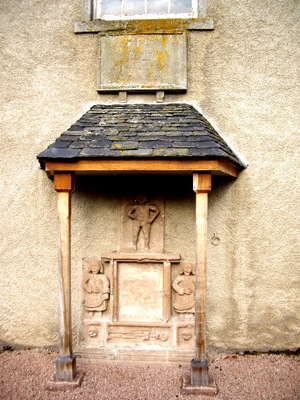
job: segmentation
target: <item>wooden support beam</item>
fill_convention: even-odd
[[[206,258],[207,236],[207,224],[208,202],[208,194],[211,189],[211,174],[193,174],[193,189],[196,194],[196,265],[195,288],[195,357],[191,363],[191,386],[208,386],[209,382],[208,377],[208,365],[206,357],[206,346],[205,329],[206,317],[205,313],[206,301]]]
[[[91,173],[99,172],[103,173],[120,172],[124,173],[151,172],[168,173],[172,172],[177,173],[198,172],[202,172],[221,174],[234,177],[238,177],[239,168],[235,165],[225,160],[174,160],[170,159],[166,160],[158,160],[154,159],[148,160],[129,160],[123,159],[121,160],[79,160],[71,162],[46,161],[45,166],[45,170],[49,172],[64,172],[69,171]]]
[[[55,173],[54,178],[54,187],[58,195],[58,221],[59,243],[59,257],[58,280],[59,292],[58,296],[59,306],[59,354],[56,360],[56,380],[69,381],[73,381],[76,373],[76,360],[72,350],[72,333],[71,310],[71,194],[74,189],[74,175],[70,173]]]

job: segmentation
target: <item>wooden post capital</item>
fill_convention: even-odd
[[[194,173],[193,176],[193,189],[195,193],[207,193],[211,191],[211,174]]]
[[[55,173],[54,176],[54,189],[58,192],[73,192],[75,189],[75,178],[74,173],[70,172],[65,172],[67,173],[62,172],[64,173]]]

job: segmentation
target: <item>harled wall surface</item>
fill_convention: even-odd
[[[165,102],[187,102],[196,106],[228,142],[249,164],[236,181],[223,178],[213,178],[213,191],[209,194],[207,328],[207,341],[210,349],[262,351],[299,348],[300,302],[299,249],[299,126],[300,3],[296,0],[232,2],[228,0],[208,0],[208,15],[214,19],[215,31],[194,31],[188,33],[188,88],[186,93],[166,95]],[[118,102],[118,95],[97,94],[97,37],[93,34],[74,34],[74,23],[81,19],[81,0],[23,1],[0,2],[1,100],[1,157],[0,161],[1,189],[0,340],[4,345],[41,346],[58,345],[57,293],[57,222],[56,199],[53,183],[39,167],[36,157],[95,102]],[[72,249],[73,321],[75,340],[80,328],[82,257],[95,257],[119,248],[121,193],[132,178],[99,176],[95,178],[80,178],[73,196]],[[194,259],[194,195],[192,191],[192,178],[168,179],[161,177],[156,180],[165,193],[165,250],[181,252],[183,259]],[[128,97],[129,102],[155,102],[155,94],[133,94]]]

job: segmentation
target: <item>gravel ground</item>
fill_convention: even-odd
[[[78,364],[78,370],[83,371],[85,375],[81,387],[73,390],[53,392],[45,389],[46,382],[53,376],[56,353],[45,350],[35,349],[36,350],[6,351],[0,354],[0,399],[22,400],[31,399],[69,399],[84,400],[95,399],[99,400],[122,399],[164,399],[184,399],[188,400],[203,399],[210,399],[206,396],[182,395],[180,389],[182,377],[190,372],[188,368],[173,368],[117,366]],[[211,399],[258,400],[300,399],[300,357],[281,354],[243,355],[219,355],[210,357],[210,372],[213,376],[219,388],[219,394]]]

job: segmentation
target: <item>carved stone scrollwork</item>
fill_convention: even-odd
[[[107,309],[107,303],[110,296],[110,283],[108,277],[104,273],[104,267],[103,263],[99,260],[95,259],[96,260],[84,260],[84,264],[83,279],[82,285],[84,290],[83,302],[84,308],[88,313],[91,318],[96,312],[100,315]]]

